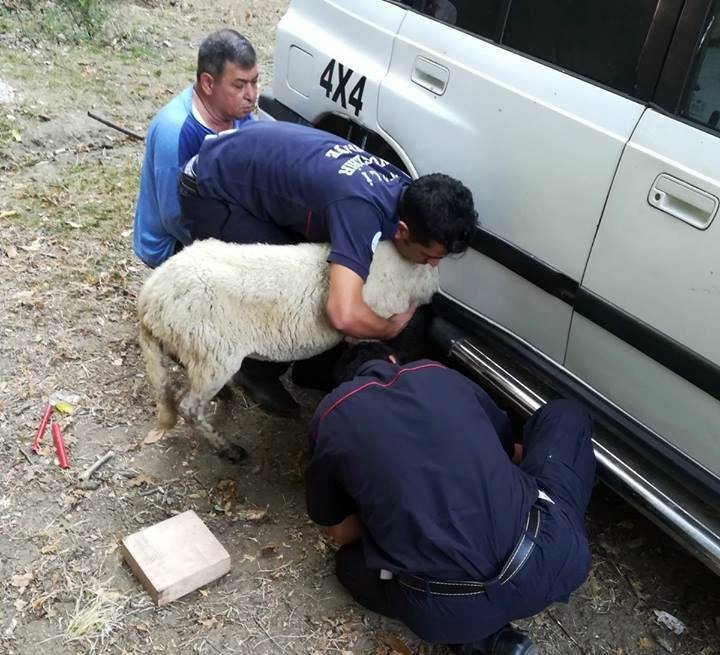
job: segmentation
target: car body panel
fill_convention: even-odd
[[[713,326],[720,318],[720,221],[715,219],[711,204],[704,204],[706,198],[720,197],[720,138],[653,110],[646,111],[621,160],[582,285],[596,295],[709,362],[720,362],[720,341]],[[573,320],[565,366],[705,467],[720,476],[720,401],[681,376],[581,316]],[[675,209],[668,201],[669,213],[654,205],[656,196],[664,195],[657,185],[659,175],[675,184],[662,187],[675,195]],[[706,210],[707,226],[702,230],[685,220],[686,214]]]
[[[317,122],[318,117],[330,112],[348,112],[358,124],[373,126],[377,124],[377,103],[379,86],[388,71],[395,35],[405,15],[405,11],[391,4],[378,2],[360,3],[349,0],[297,0],[291,4],[278,26],[276,40],[276,52],[273,77],[273,94],[276,99],[312,122]],[[362,109],[356,114],[349,96],[364,76],[365,80],[362,91]],[[336,64],[328,81],[332,83],[332,92],[321,86],[320,81],[329,64],[334,59]],[[340,82],[340,64],[344,81],[342,93],[337,93]],[[314,80],[313,84],[308,89],[308,80]]]
[[[419,174],[440,171],[462,179],[472,190],[482,226],[576,280],[581,278],[620,155],[644,109],[641,104],[492,44],[421,15],[409,12],[397,36],[389,72],[381,85],[378,114],[380,130],[391,136],[415,165]],[[558,361],[563,360],[572,309],[485,258],[476,255],[441,262],[441,287],[445,292],[513,330]],[[446,86],[441,96],[413,81],[419,60],[432,62],[449,72]],[[493,289],[476,282],[492,277]],[[442,51],[425,45],[442,42]],[[540,320],[531,319],[530,308]]]

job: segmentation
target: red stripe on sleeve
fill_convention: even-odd
[[[347,393],[334,402],[320,417],[319,423],[323,421],[331,412],[343,402],[363,390],[372,387],[388,388],[394,384],[403,374],[417,371],[429,368],[447,368],[441,364],[435,363],[428,363],[419,365],[414,367],[401,369],[391,380],[385,383],[381,383],[376,381],[370,381]]]

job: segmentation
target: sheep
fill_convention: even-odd
[[[156,395],[157,429],[167,432],[176,424],[178,411],[188,422],[196,425],[222,456],[237,462],[246,456],[244,449],[231,444],[214,430],[205,416],[206,405],[232,377],[246,357],[282,362],[308,358],[330,349],[344,338],[330,323],[325,310],[329,278],[329,244],[305,243],[295,245],[235,244],[209,239],[195,242],[155,269],[145,282],[138,296],[139,340],[149,378]],[[413,263],[402,258],[392,243],[384,241],[378,244],[364,289],[364,299],[376,313],[384,317],[403,311],[413,302],[427,304],[439,285],[437,268]],[[183,364],[190,384],[178,406],[168,373],[169,358]]]

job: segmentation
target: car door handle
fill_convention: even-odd
[[[720,201],[716,196],[674,177],[663,173],[655,179],[648,196],[648,201],[650,205],[701,230],[707,229],[716,215]]]
[[[412,72],[411,78],[413,82],[437,95],[443,95],[447,87],[449,76],[449,69],[438,64],[422,56],[418,56],[415,61]]]

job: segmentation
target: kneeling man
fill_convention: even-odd
[[[564,602],[587,579],[591,558],[583,518],[591,494],[596,464],[591,443],[591,420],[585,409],[575,401],[559,400],[548,403],[531,417],[524,428],[524,455],[518,466],[509,459],[513,446],[509,419],[480,387],[458,372],[427,359],[400,366],[385,345],[376,343],[356,345],[340,361],[342,383],[319,404],[312,422],[312,455],[305,474],[308,515],[341,545],[336,557],[337,577],[357,601],[373,611],[401,621],[427,642],[451,644],[465,654],[534,655],[538,647],[527,637],[508,626],[511,620],[532,616],[558,600]]]

